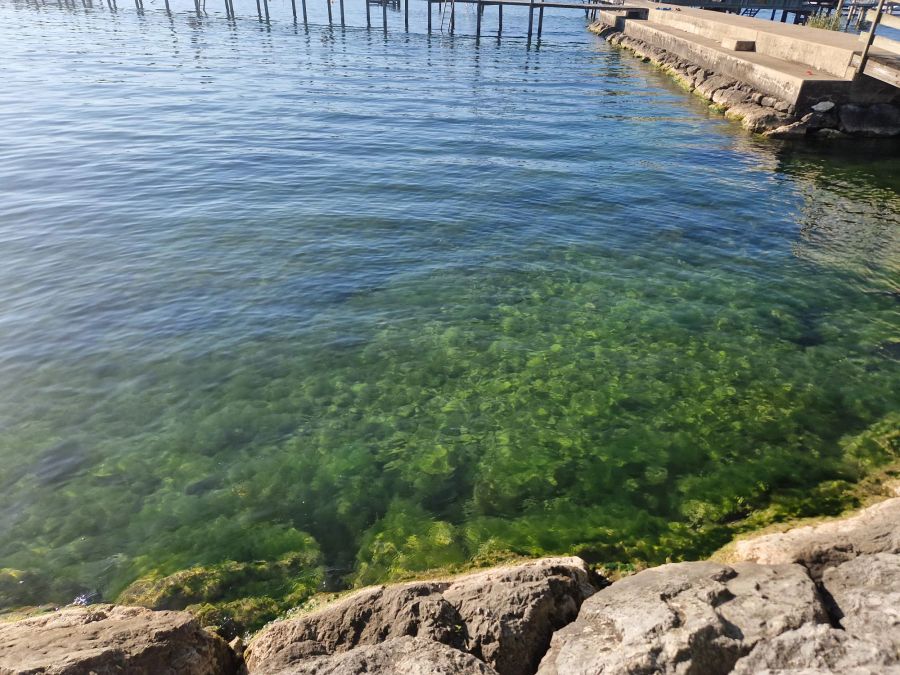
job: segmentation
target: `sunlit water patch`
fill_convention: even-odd
[[[828,156],[748,138],[644,65],[586,34],[579,15],[550,13],[540,50],[522,42],[423,36],[424,12],[414,6],[411,35],[237,19],[61,7],[1,2],[0,13],[0,456],[0,605],[66,600],[94,590],[110,599],[135,578],[209,564],[238,587],[265,565],[263,581],[244,593],[298,602],[322,582],[362,583],[512,554],[578,553],[597,563],[655,562],[706,555],[747,523],[836,511],[847,504],[847,485],[895,453],[900,392],[900,205],[897,162],[888,145]],[[509,13],[504,26],[523,34],[522,18]],[[365,16],[348,2],[348,19],[363,26]]]

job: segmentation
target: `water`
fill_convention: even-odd
[[[212,564],[233,598],[262,597],[252,612],[269,616],[327,583],[364,583],[515,554],[578,553],[595,562],[630,564],[703,556],[750,524],[838,510],[848,504],[851,481],[895,456],[900,385],[900,200],[897,149],[883,141],[852,154],[754,140],[653,70],[588,34],[578,13],[548,12],[543,43],[526,50],[523,12],[507,11],[504,40],[424,35],[424,9],[414,2],[411,35],[400,33],[401,15],[391,9],[390,31],[292,26],[288,3],[273,2],[270,28],[246,14],[232,23],[214,12],[200,20],[181,6],[171,19],[149,2],[144,16],[122,2],[119,11],[0,2],[0,22],[0,492],[0,605],[69,601],[77,595],[110,599],[138,577]],[[364,8],[347,0],[347,23],[364,27]],[[325,9],[310,1],[310,21],[323,22]],[[460,32],[471,32],[473,14],[460,11]]]

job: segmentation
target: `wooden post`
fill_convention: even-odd
[[[407,33],[409,30],[409,0],[404,0],[404,11],[405,17],[404,15],[405,29]]]
[[[262,19],[262,13],[261,9],[260,0],[256,0],[257,9],[258,13],[258,19],[261,23]]]
[[[482,9],[481,0],[477,0],[476,5],[477,18],[476,21],[476,41],[480,40],[481,33],[482,15]]]
[[[370,0],[364,0],[364,1],[366,5],[366,12],[367,28],[371,28],[370,2]]]
[[[455,30],[455,0],[450,0],[451,7],[450,24],[450,34],[453,35]]]
[[[301,0],[301,5],[304,24],[305,27],[308,27],[307,8],[306,4],[306,0]]]
[[[296,4],[296,0],[291,0],[292,9],[292,13],[294,21],[296,22],[297,16]]]
[[[170,7],[169,0],[165,0],[165,4],[166,12],[170,14],[171,12]]]
[[[268,24],[270,21],[268,2],[268,0],[263,0],[264,9],[265,13],[265,19]]]
[[[503,5],[499,3],[498,8],[498,38],[502,36],[503,18]]]
[[[533,27],[533,19],[535,3],[534,0],[530,0],[529,7],[529,23],[527,35],[528,43],[530,44],[532,39]]]
[[[432,0],[427,0],[428,17],[427,20],[427,31],[430,36],[432,32]]]
[[[869,52],[874,40],[876,31],[881,19],[884,7],[885,0],[879,0],[878,4],[875,10],[875,15],[872,22],[861,57],[859,65],[857,69],[857,74],[863,74],[869,57]]]
[[[540,41],[542,33],[542,28],[544,12],[544,6],[540,6],[538,13],[538,26],[537,37]],[[540,3],[543,5],[543,2]]]
[[[328,23],[330,27],[333,23],[333,18],[332,11],[331,0],[326,0],[328,16]]]
[[[341,26],[345,28],[345,15],[344,0],[339,0],[340,15],[341,21]]]
[[[386,34],[387,30],[387,4],[388,0],[381,0],[382,5],[383,25],[383,30]]]

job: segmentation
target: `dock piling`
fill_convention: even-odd
[[[387,0],[381,0],[382,8],[383,30],[386,34],[387,31]]]
[[[544,6],[540,6],[538,12],[538,22],[537,39],[540,40],[542,33],[542,28],[544,13]],[[543,2],[540,4],[543,5]]]
[[[370,5],[370,1],[368,0],[364,0],[366,5],[366,14],[367,28],[371,28],[371,20]]]
[[[427,32],[430,36],[432,32],[432,0],[427,0],[427,12],[428,16],[427,21]]]
[[[333,17],[331,0],[326,0],[327,9],[328,17],[328,25],[331,26],[333,25]]]
[[[404,0],[404,17],[405,29],[407,33],[409,30],[409,0]]]
[[[476,13],[477,17],[476,22],[476,40],[480,40],[481,35],[482,13],[482,9],[481,0],[478,0],[476,7]]]
[[[528,28],[527,37],[528,44],[530,44],[532,39],[533,29],[533,20],[535,3],[534,0],[530,0],[529,5],[529,14],[528,18],[529,24]]]
[[[339,0],[340,15],[341,25],[342,28],[345,27],[345,17],[344,0]]]
[[[502,37],[503,19],[503,6],[501,3],[498,7],[498,38]]]

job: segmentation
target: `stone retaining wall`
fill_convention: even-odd
[[[878,103],[867,105],[822,101],[805,110],[798,110],[789,103],[757,90],[748,84],[702,67],[643,40],[632,37],[614,27],[598,22],[588,28],[611,44],[627,49],[643,60],[657,65],[690,91],[708,100],[728,118],[740,122],[747,131],[777,138],[821,137],[836,138],[852,136],[881,137],[900,136],[900,107],[890,103]]]

